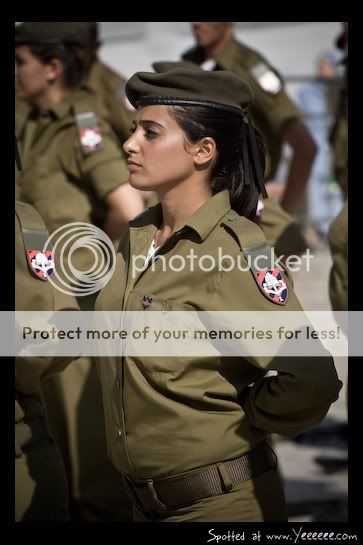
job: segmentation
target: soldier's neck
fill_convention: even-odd
[[[70,94],[70,90],[63,87],[50,87],[46,92],[38,96],[34,99],[33,104],[40,112],[45,112],[60,103]]]
[[[163,221],[160,229],[162,236],[166,238],[184,226],[187,221],[194,213],[201,206],[213,195],[208,183],[193,183],[189,184],[181,184],[163,193],[157,193],[162,206],[163,216]]]
[[[223,50],[232,37],[232,31],[231,29],[227,29],[224,35],[219,41],[214,43],[209,46],[204,48],[205,60],[215,60],[218,56]]]

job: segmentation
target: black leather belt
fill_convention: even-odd
[[[257,476],[277,466],[277,459],[273,450],[264,441],[256,447],[238,458],[214,464],[193,470],[181,475],[154,480],[150,479],[142,480],[135,480],[127,475],[123,475],[126,489],[132,500],[137,504],[141,504],[142,509],[147,512],[158,511],[187,505],[205,498],[226,493],[238,484]]]

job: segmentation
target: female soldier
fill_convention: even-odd
[[[16,129],[21,151],[23,170],[19,175],[20,199],[33,206],[43,219],[50,234],[63,225],[74,222],[92,223],[104,229],[112,240],[120,237],[127,221],[143,210],[143,202],[136,191],[126,183],[128,173],[124,156],[113,136],[109,126],[102,122],[104,112],[98,110],[90,95],[80,90],[85,73],[82,49],[88,44],[88,36],[82,23],[58,22],[25,22],[15,28],[16,87],[18,97],[28,102],[29,110],[18,119]],[[54,426],[70,477],[74,509],[82,520],[121,520],[122,482],[107,458],[105,447],[103,413],[100,387],[96,369],[89,358],[80,358],[62,374],[47,381],[45,391],[48,413]],[[80,271],[89,271],[95,264],[93,253],[82,246],[72,255],[72,265]],[[79,297],[81,310],[92,310],[95,296]],[[67,258],[62,264],[73,279]],[[79,278],[75,278],[76,288],[80,285]]]
[[[284,496],[274,456],[266,441],[270,433],[297,434],[322,420],[332,402],[337,399],[340,386],[331,356],[324,350],[324,357],[276,358],[247,357],[132,357],[98,358],[103,391],[108,449],[111,460],[123,475],[138,521],[285,521],[287,516]],[[272,296],[263,288],[253,270],[207,270],[194,264],[193,270],[169,271],[158,258],[135,277],[131,268],[132,258],[137,255],[187,256],[191,250],[216,259],[218,248],[236,260],[239,255],[267,254],[266,240],[259,227],[246,218],[254,216],[259,195],[263,192],[260,139],[249,122],[246,110],[253,98],[245,81],[226,71],[206,72],[178,68],[162,73],[136,73],[126,84],[127,97],[138,110],[133,134],[123,146],[129,157],[130,184],[137,189],[157,191],[160,203],[146,211],[130,223],[129,235],[120,250],[114,276],[97,297],[96,310],[235,311],[302,310],[283,271],[272,266],[265,272],[278,278],[283,288],[278,296]],[[278,376],[263,376],[274,368]]]

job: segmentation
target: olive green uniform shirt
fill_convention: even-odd
[[[34,206],[43,218],[50,233],[62,225],[75,221],[93,223],[102,227],[107,212],[105,202],[106,195],[115,189],[129,178],[125,159],[115,142],[109,128],[95,116],[102,138],[101,146],[90,153],[84,153],[76,120],[79,114],[95,111],[94,103],[82,91],[71,95],[61,103],[53,107],[45,115],[31,111],[24,123],[16,122],[16,129],[23,169],[18,175],[17,180],[20,187],[20,199]]]
[[[282,145],[282,132],[289,123],[301,117],[300,112],[282,87],[281,77],[276,70],[261,54],[232,38],[226,45],[222,52],[215,58],[217,64],[216,69],[229,70],[247,81],[251,86],[254,98],[254,102],[249,109],[253,120],[264,136],[266,141],[269,159],[266,169],[266,179],[270,180],[275,176],[277,167],[281,157]],[[280,80],[282,89],[275,93],[266,91],[259,82],[259,74],[268,70],[272,71]],[[200,65],[204,60],[202,48],[194,47],[186,52],[182,58]]]
[[[15,310],[20,311],[43,311],[78,310],[79,308],[74,298],[61,292],[53,287],[49,282],[39,279],[31,270],[27,260],[26,249],[23,236],[23,230],[43,230],[46,234],[46,229],[42,219],[34,208],[28,204],[16,200],[15,215]],[[40,395],[40,381],[55,373],[62,371],[74,358],[70,357],[19,357],[16,361],[16,389],[26,395]],[[41,250],[43,248],[33,248]]]
[[[119,471],[135,478],[158,478],[240,456],[266,437],[269,432],[291,435],[299,433],[322,420],[331,404],[337,397],[341,384],[337,377],[332,358],[324,351],[325,357],[276,358],[212,357],[98,357],[98,364],[102,385],[109,456]],[[195,266],[194,273],[187,268],[179,272],[164,270],[160,261],[156,260],[154,271],[149,267],[134,278],[130,271],[131,255],[146,255],[162,219],[161,207],[159,203],[130,222],[129,238],[118,253],[115,272],[109,283],[101,290],[94,309],[105,311],[142,310],[143,296],[152,296],[150,310],[193,311],[289,311],[302,309],[287,278],[290,294],[285,306],[274,305],[262,294],[251,272],[244,272],[235,267],[229,272],[216,269],[207,272]],[[238,238],[240,234],[251,245],[265,239],[259,227],[231,210],[228,191],[222,191],[209,199],[193,215],[183,228],[173,234],[158,251],[168,259],[177,253],[186,259],[191,249],[199,256],[206,254],[218,259],[218,247],[236,259],[242,253]],[[261,379],[269,367],[279,371],[278,377]],[[252,382],[256,383],[251,389],[247,386]],[[243,257],[242,266],[247,266]]]
[[[26,357],[16,357],[15,394],[15,521],[20,522],[34,522],[38,521],[66,522],[68,518],[68,498],[66,477],[60,453],[49,432],[45,408],[40,391],[41,383],[50,376],[63,370],[72,361],[73,357]],[[15,216],[15,311],[34,311],[78,310],[77,304],[73,298],[58,291],[48,282],[40,279],[33,273],[27,260],[27,244],[25,240],[25,232],[35,240],[41,236],[44,243],[48,236],[43,220],[32,206],[16,201]],[[42,246],[33,248],[42,251]]]

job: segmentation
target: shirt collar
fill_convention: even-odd
[[[198,208],[186,223],[183,229],[187,227],[198,233],[201,240],[204,241],[217,224],[231,208],[229,194],[228,190],[224,190],[211,197],[199,208]],[[162,222],[162,211],[161,204],[159,203],[141,214],[129,223],[130,228],[147,229],[151,224],[159,228]]]
[[[47,111],[41,112],[35,108],[30,112],[30,117],[37,120],[42,120],[46,121],[52,119],[61,119],[65,118],[68,114],[71,108],[71,97],[67,97],[59,103],[49,108]]]

